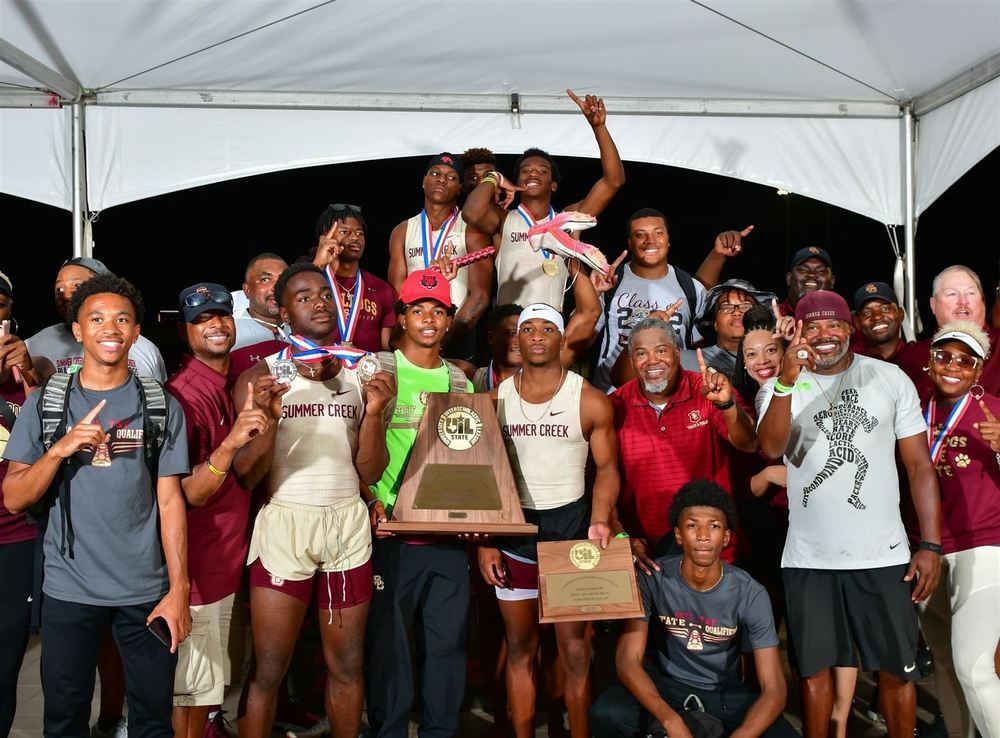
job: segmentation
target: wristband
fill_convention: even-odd
[[[773,388],[773,394],[776,396],[785,396],[789,395],[794,391],[795,387],[794,382],[792,386],[787,386],[782,384],[779,379],[776,379]]]
[[[365,503],[366,504],[366,508],[370,510],[373,506],[373,505],[379,501],[378,497],[373,497],[373,498]]]
[[[210,472],[215,475],[219,477],[223,477],[227,475],[228,470],[224,470],[220,469],[213,464],[210,455],[206,460],[206,464]]]
[[[629,534],[626,532],[620,532],[613,537],[616,539],[626,539],[630,538]]]
[[[727,410],[735,405],[735,400],[731,397],[728,401],[724,402],[713,402],[713,404],[718,410],[723,411]]]
[[[943,548],[940,544],[927,541],[921,541],[918,545],[918,550],[925,550],[930,551],[940,556],[943,552]]]

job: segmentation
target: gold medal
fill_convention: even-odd
[[[553,259],[546,259],[542,265],[542,270],[547,277],[554,278],[559,274],[559,265],[557,261]]]

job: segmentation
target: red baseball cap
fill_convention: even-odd
[[[839,294],[825,289],[808,293],[799,300],[795,309],[795,319],[806,324],[815,320],[834,319],[849,323],[851,323],[851,313],[847,303]]]
[[[450,284],[440,271],[433,269],[426,269],[413,272],[407,276],[400,289],[399,298],[406,305],[427,300],[436,300],[449,309],[453,306],[450,289]]]

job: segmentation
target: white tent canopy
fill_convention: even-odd
[[[828,202],[890,224],[909,223],[1000,140],[1000,0],[505,0],[37,0],[0,0],[0,71],[0,191],[70,209],[93,211],[179,189],[282,169],[485,146],[509,154],[535,144],[561,155],[595,156],[593,137],[563,89],[605,96],[612,132],[624,159],[673,165],[766,184]]]

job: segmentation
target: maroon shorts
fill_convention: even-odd
[[[257,587],[270,589],[281,592],[297,599],[308,605],[315,595],[318,609],[344,609],[363,604],[371,599],[373,592],[373,571],[371,559],[358,567],[340,572],[328,572],[318,571],[310,578],[303,580],[287,580],[271,575],[258,557],[250,566],[249,584],[251,588]]]

